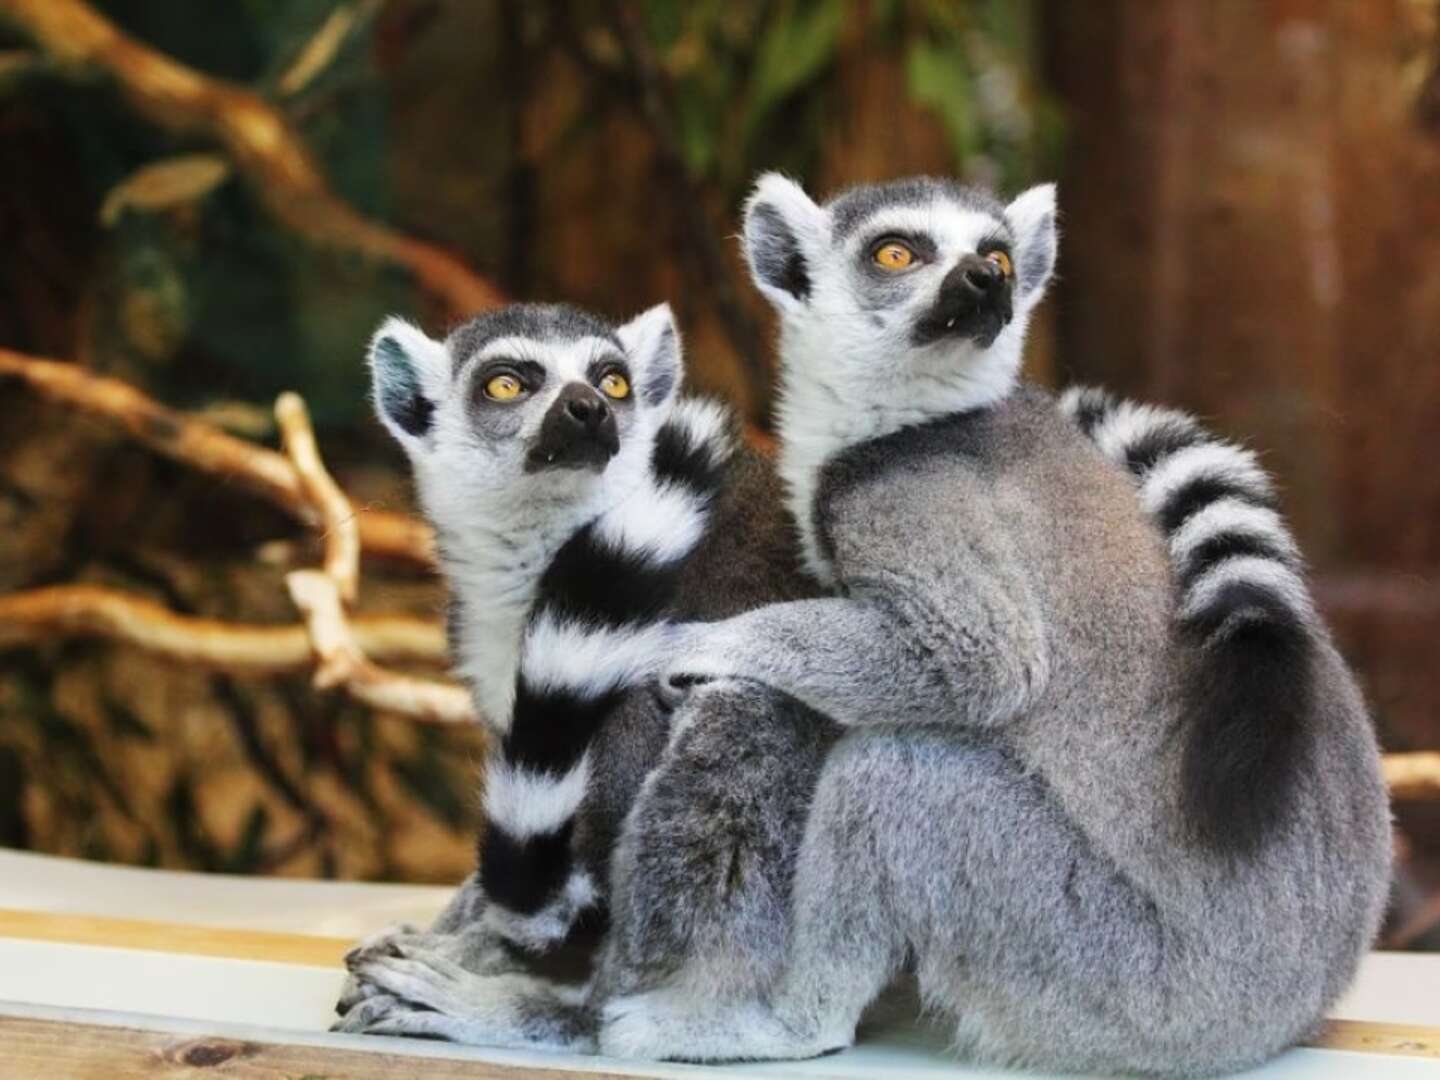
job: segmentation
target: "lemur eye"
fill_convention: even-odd
[[[913,265],[917,257],[913,249],[901,241],[889,240],[880,245],[872,254],[872,261],[882,269],[893,272],[907,269]]]
[[[525,392],[525,387],[518,377],[511,374],[498,374],[487,381],[484,386],[484,395],[494,401],[508,401],[516,399]]]
[[[988,253],[983,257],[998,267],[1004,277],[1008,278],[1013,275],[1013,264],[1009,255],[1003,250],[996,249]]]
[[[616,400],[623,400],[630,396],[631,388],[627,378],[618,371],[610,371],[603,376],[599,383],[599,389],[607,396]]]

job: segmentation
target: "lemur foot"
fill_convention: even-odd
[[[853,1031],[802,1031],[783,1022],[771,1009],[757,1001],[718,1006],[713,1001],[668,988],[617,998],[604,1005],[598,1039],[600,1053],[623,1058],[714,1063],[771,1060],[806,1059],[840,1051],[853,1043]]]
[[[352,1033],[363,1033],[371,1024],[398,1008],[413,1010],[412,1006],[368,983],[363,985],[366,992],[364,997],[349,1004],[330,1028],[331,1032]]]
[[[374,1034],[428,1036],[479,1045],[594,1051],[594,1014],[582,1004],[583,989],[567,988],[532,976],[513,974],[487,975],[472,973],[442,954],[398,946],[392,954],[377,954],[360,963],[355,974],[374,990],[371,996],[358,1003],[336,1026],[336,1030]]]
[[[491,934],[469,929],[456,933],[440,933],[419,930],[413,926],[401,925],[379,933],[363,941],[347,954],[345,961],[350,973],[336,1006],[337,1013],[344,1016],[357,1004],[377,992],[365,975],[366,967],[379,958],[388,957],[410,958],[424,961],[434,958],[478,975],[498,975],[523,970],[523,962]]]

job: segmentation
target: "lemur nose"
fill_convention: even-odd
[[[603,422],[609,416],[609,408],[604,401],[596,397],[573,396],[566,403],[566,411],[574,420],[587,427],[594,427]]]
[[[964,282],[978,292],[987,293],[1001,287],[1004,282],[1004,275],[1000,268],[992,261],[975,255],[966,255],[956,266],[961,272]]]

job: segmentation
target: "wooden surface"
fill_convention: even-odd
[[[414,1075],[417,1059],[394,1055],[345,1051],[325,1047],[237,1042],[221,1039],[186,1040],[160,1033],[0,1016],[0,1077],[43,1076],[169,1076],[228,1062],[227,1075],[265,1077],[315,1074],[386,1077]],[[0,937],[337,968],[352,942],[338,938],[205,927],[133,920],[0,909]],[[1316,1048],[1440,1059],[1440,1027],[1334,1019],[1307,1045]],[[524,1070],[481,1063],[427,1061],[426,1076],[566,1076],[583,1074]],[[41,1068],[48,1059],[54,1068]]]
[[[1306,1045],[1317,1048],[1417,1057],[1440,1060],[1440,1028],[1350,1020],[1330,1020],[1321,1034]]]
[[[202,926],[5,909],[0,908],[0,937],[138,949],[163,952],[330,967],[339,967],[347,950],[355,943],[344,939],[306,935],[217,928]]]
[[[190,1038],[166,1033],[88,1024],[0,1016],[0,1074],[8,1080],[132,1080],[177,1077],[225,1076],[251,1080],[340,1077],[350,1080],[395,1080],[423,1075],[428,1080],[511,1080],[559,1080],[581,1076],[591,1080],[622,1080],[622,1074],[549,1069],[438,1057],[416,1057],[389,1053],[222,1038]]]

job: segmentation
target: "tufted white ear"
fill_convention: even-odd
[[[682,352],[679,334],[669,304],[662,303],[647,310],[616,330],[629,360],[636,391],[647,405],[653,407],[667,407],[677,396],[682,373]]]
[[[812,286],[810,261],[827,234],[827,215],[796,182],[775,171],[760,176],[744,210],[743,235],[744,253],[756,285],[770,301],[782,310],[802,308],[808,301]]]
[[[1015,254],[1018,299],[1027,307],[1039,301],[1054,269],[1058,250],[1056,187],[1052,182],[1035,186],[1018,195],[1006,208],[1005,215],[1016,237]]]
[[[451,360],[447,348],[404,319],[392,315],[381,325],[370,342],[367,357],[371,372],[373,396],[379,419],[408,452],[413,453],[419,449],[430,428],[435,405],[448,390],[451,376]]]

